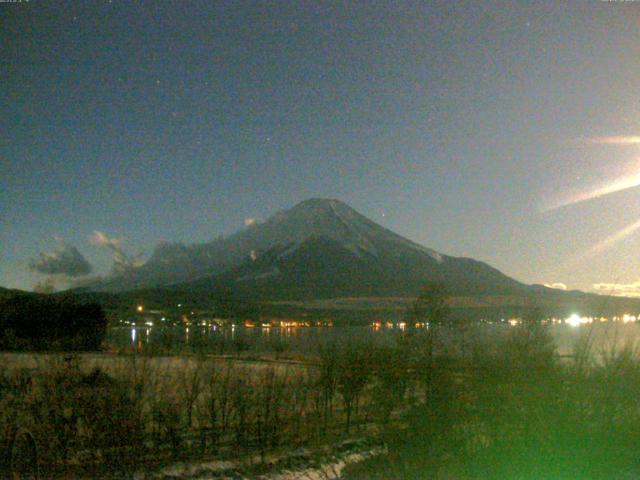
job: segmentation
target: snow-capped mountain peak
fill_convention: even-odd
[[[229,282],[239,282],[250,289],[253,281],[271,285],[287,290],[287,278],[293,282],[306,282],[305,295],[313,295],[314,284],[329,282],[323,291],[338,295],[341,288],[353,294],[361,290],[376,294],[388,290],[394,294],[413,293],[418,286],[428,281],[450,282],[476,289],[503,289],[520,284],[487,265],[473,260],[450,257],[415,243],[379,225],[339,200],[314,198],[302,202],[287,210],[275,214],[262,223],[256,223],[226,238],[220,238],[208,243],[188,246],[180,243],[161,243],[147,262],[139,268],[131,269],[95,286],[98,290],[121,290],[182,284],[186,288],[206,288],[222,275]],[[330,283],[340,277],[346,282],[342,285]]]

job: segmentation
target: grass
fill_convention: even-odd
[[[354,377],[344,362],[348,359],[347,349],[339,349],[326,361],[314,365],[284,364],[227,360],[200,355],[173,357],[143,356],[65,355],[11,356],[24,367],[5,370],[0,395],[1,426],[4,431],[21,429],[30,432],[36,440],[38,461],[44,477],[63,477],[73,475],[122,477],[140,469],[153,470],[163,463],[243,456],[257,454],[264,459],[267,453],[283,447],[310,446],[340,438],[344,430],[360,426],[368,412],[362,405],[373,401],[362,394],[366,381],[353,388],[344,379]]]
[[[629,345],[596,352],[584,348],[571,360],[559,361],[550,337],[540,324],[531,324],[512,329],[502,343],[496,346],[476,344],[471,357],[438,358],[434,361],[433,370],[422,386],[424,398],[412,405],[404,415],[404,424],[389,429],[385,434],[389,449],[388,456],[371,459],[347,469],[345,478],[464,479],[611,479],[637,478],[640,471],[640,458],[637,454],[640,443],[640,358],[636,349]]]
[[[198,354],[175,357],[139,355],[74,355],[4,356],[5,371],[0,377],[0,426],[4,432],[28,431],[36,441],[38,461],[44,478],[72,476],[120,478],[141,470],[151,471],[168,462],[247,457],[266,459],[273,452],[336,442],[353,435],[376,436],[386,442],[388,453],[345,468],[344,478],[469,479],[596,479],[635,478],[640,470],[640,356],[632,344],[595,349],[588,336],[570,359],[560,359],[546,327],[532,322],[509,329],[501,340],[452,334],[441,335],[437,329],[409,332],[392,343],[374,346],[351,342],[324,345],[307,364],[240,361]],[[13,369],[6,368],[8,358],[14,361]]]

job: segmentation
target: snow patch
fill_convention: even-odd
[[[239,282],[252,280],[256,280],[273,277],[278,275],[282,272],[276,267],[273,268],[265,272],[258,272],[249,274],[238,278],[237,281]]]
[[[328,462],[317,467],[298,470],[292,470],[280,472],[275,474],[265,475],[257,477],[261,480],[296,480],[300,479],[311,480],[336,480],[340,479],[342,472],[346,466],[361,462],[367,459],[387,452],[386,448],[375,448],[368,451],[352,453],[342,457],[337,457]]]
[[[404,243],[411,247],[419,250],[425,253],[435,260],[439,263],[444,263],[444,256],[441,254],[433,250],[405,239],[402,239]]]
[[[284,455],[269,455],[264,459],[272,471],[258,475],[248,476],[247,465],[255,465],[260,463],[260,456],[232,461],[214,461],[194,463],[181,463],[167,467],[155,472],[138,472],[134,475],[134,479],[145,480],[155,480],[171,478],[177,480],[197,479],[202,480],[229,479],[246,480],[250,478],[262,480],[336,480],[340,478],[343,470],[349,465],[361,462],[369,458],[388,453],[386,446],[379,444],[375,445],[358,443],[347,441],[342,444],[342,451],[334,450],[333,454],[313,452],[305,448],[299,449]]]
[[[352,218],[347,219],[340,213],[336,207],[336,202],[331,201],[329,204],[333,213],[356,239],[356,242],[350,241],[345,242],[342,238],[342,243],[350,250],[354,253],[359,256],[361,251],[368,252],[377,257],[378,255],[376,248],[361,232],[361,231],[365,225],[352,215],[348,216]]]
[[[300,244],[300,242],[293,242],[287,246],[278,256],[278,260],[283,259],[291,255],[299,248]]]

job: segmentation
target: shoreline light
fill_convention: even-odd
[[[567,318],[565,320],[565,324],[567,324],[573,327],[578,327],[579,325],[589,323],[589,318],[585,317],[581,317],[577,314],[574,313]]]

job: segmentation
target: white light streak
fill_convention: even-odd
[[[621,178],[595,189],[585,192],[577,194],[553,204],[543,209],[543,211],[549,211],[572,205],[594,199],[640,186],[640,173],[635,173]]]
[[[599,254],[612,246],[616,243],[624,239],[640,229],[640,220],[639,220],[625,227],[619,231],[607,237],[603,240],[599,242],[590,249],[584,254],[584,257],[592,257]]]
[[[606,136],[604,137],[596,137],[589,139],[590,144],[591,143],[603,145],[611,145],[620,146],[633,145],[640,144],[640,136]]]

